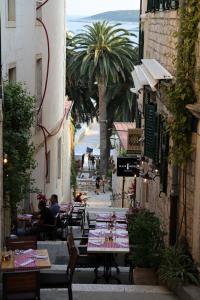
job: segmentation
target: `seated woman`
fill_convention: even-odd
[[[54,225],[55,220],[54,219],[53,213],[51,211],[47,206],[46,208],[46,202],[44,201],[40,201],[38,205],[38,207],[40,212],[39,219],[37,224],[40,225]]]

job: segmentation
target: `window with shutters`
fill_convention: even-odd
[[[157,112],[157,107],[156,105],[152,103],[147,103],[149,104],[145,104],[145,134],[144,151],[144,155],[152,159],[156,165],[159,161],[159,144],[160,136],[159,132],[160,128],[160,116]]]

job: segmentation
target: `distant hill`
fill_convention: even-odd
[[[83,18],[81,19],[84,20],[100,20],[126,22],[138,22],[139,20],[139,10],[118,10],[116,11],[110,11],[106,12]]]

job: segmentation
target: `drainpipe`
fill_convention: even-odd
[[[177,240],[178,222],[178,216],[179,190],[179,171],[177,166],[172,166],[172,183],[170,197],[170,219],[169,238],[169,244],[171,245],[175,245]]]

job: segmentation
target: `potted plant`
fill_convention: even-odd
[[[140,210],[129,218],[129,223],[128,227],[130,243],[133,247],[132,259],[132,263],[134,267],[133,273],[134,283],[137,284],[147,284],[152,285],[157,284],[157,280],[156,271],[160,263],[161,256],[161,252],[164,246],[163,238],[165,234],[161,228],[161,224],[159,218],[153,213],[147,210]]]
[[[161,263],[158,272],[159,278],[161,282],[167,285],[170,289],[175,290],[178,286],[183,285],[192,284],[199,285],[200,283],[200,278],[199,273],[197,267],[194,263],[192,257],[189,252],[184,249],[180,247],[171,246],[171,247],[164,249],[162,255]]]

